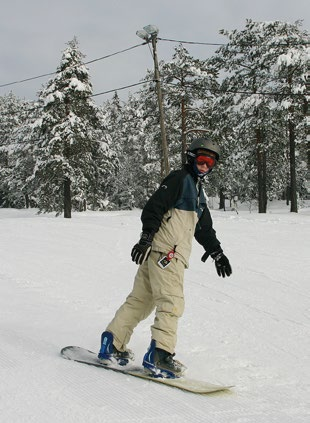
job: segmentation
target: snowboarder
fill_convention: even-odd
[[[187,162],[182,169],[171,172],[162,182],[160,186],[146,203],[141,215],[142,233],[139,241],[133,248],[131,254],[132,260],[139,265],[132,291],[102,334],[101,339],[101,347],[97,358],[106,363],[115,362],[124,366],[133,356],[127,345],[137,324],[149,316],[155,308],[155,318],[151,330],[151,343],[143,359],[143,367],[158,376],[167,377],[177,377],[183,374],[186,366],[174,359],[177,336],[177,325],[184,309],[183,285],[184,271],[188,264],[193,237],[202,245],[205,251],[202,257],[204,263],[209,256],[213,257],[218,275],[223,277],[231,275],[232,269],[228,259],[224,254],[219,241],[213,228],[212,221],[201,184],[201,180],[212,171],[220,157],[219,147],[208,138],[197,138],[191,143],[187,153]]]

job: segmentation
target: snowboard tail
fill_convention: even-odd
[[[66,346],[61,351],[61,356],[66,359],[72,360],[81,363],[98,367],[139,378],[148,380],[194,393],[201,394],[206,394],[219,391],[224,391],[230,389],[232,386],[219,385],[199,380],[191,379],[184,377],[176,378],[172,379],[156,377],[153,375],[146,373],[144,367],[133,365],[120,366],[116,364],[106,365],[99,360],[96,353],[77,346]]]

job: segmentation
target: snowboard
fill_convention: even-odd
[[[147,380],[194,393],[199,394],[207,394],[219,391],[224,391],[233,387],[231,386],[227,386],[214,384],[199,380],[191,379],[186,377],[172,378],[166,378],[156,377],[146,372],[146,371],[143,367],[130,364],[123,366],[113,364],[109,365],[105,365],[98,359],[97,354],[81,347],[75,346],[66,346],[61,351],[61,356],[66,359],[93,366],[99,367],[121,373],[127,375]]]

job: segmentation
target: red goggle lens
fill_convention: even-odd
[[[206,164],[208,167],[209,168],[213,168],[216,163],[216,159],[214,157],[203,155],[198,155],[196,158],[196,164],[198,165],[202,165]]]

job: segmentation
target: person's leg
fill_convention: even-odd
[[[120,351],[126,351],[127,345],[130,339],[134,329],[138,323],[148,317],[153,310],[155,306],[153,299],[149,278],[149,260],[140,266],[136,275],[133,288],[123,305],[118,309],[113,319],[106,328],[106,330],[112,333],[114,338],[113,341],[114,346]]]
[[[177,340],[177,335],[178,319],[182,316],[184,309],[184,298],[183,289],[184,271],[185,267],[183,262],[175,258],[172,259],[170,265],[164,269],[160,268],[157,263],[161,255],[155,253],[149,257],[149,278],[156,309],[154,323],[151,328],[152,339],[156,341],[156,347],[164,350],[172,354],[174,353]]]

